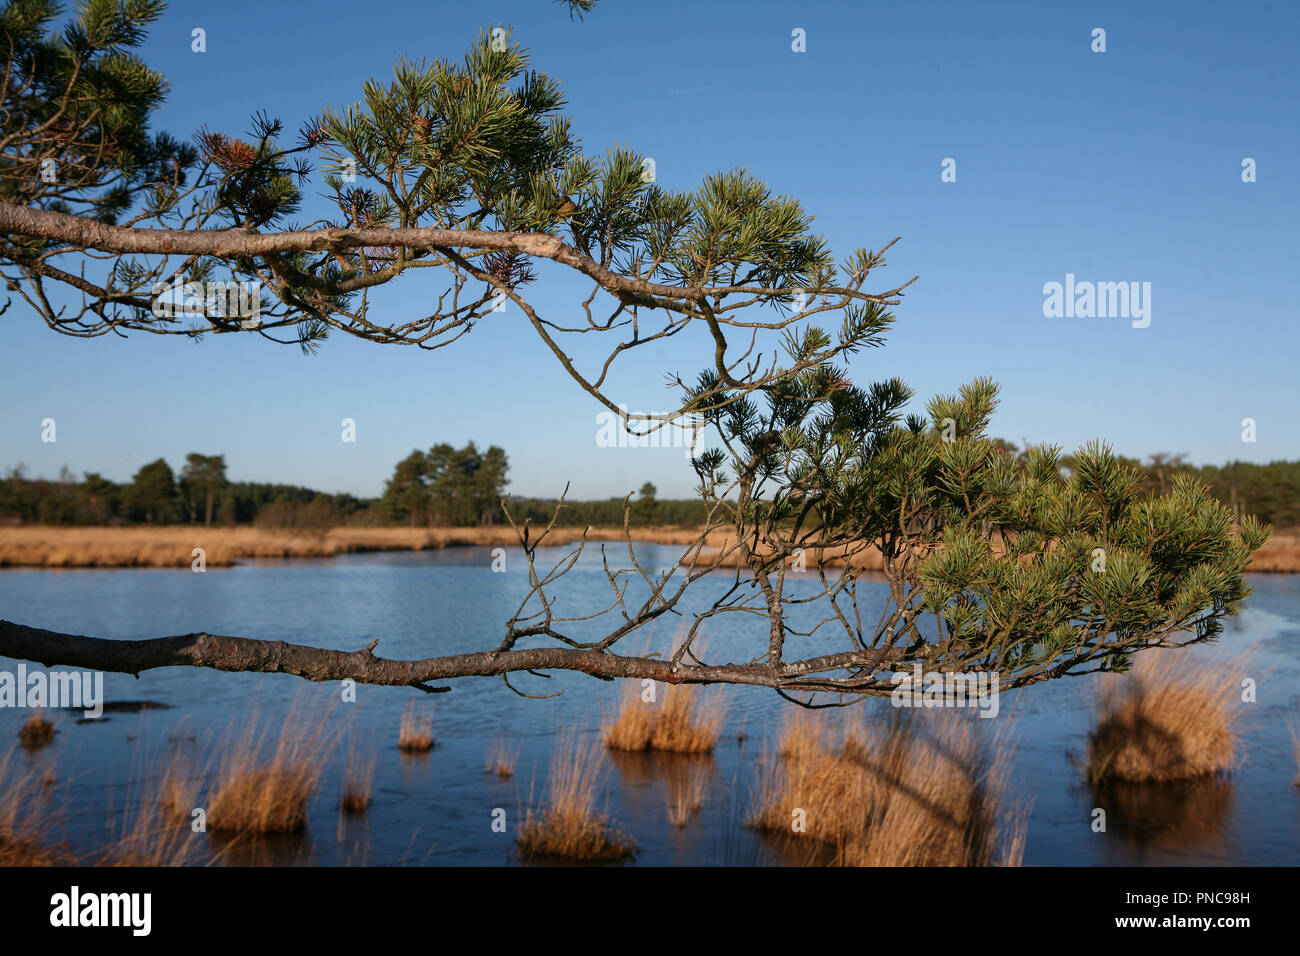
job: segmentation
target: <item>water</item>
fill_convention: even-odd
[[[325,727],[341,741],[329,758],[303,834],[226,849],[221,862],[515,865],[514,823],[541,798],[556,734],[597,735],[602,713],[615,709],[621,687],[577,674],[513,675],[511,684],[527,694],[561,694],[545,701],[519,697],[498,678],[457,679],[450,693],[428,696],[407,688],[359,686],[356,703],[342,703],[338,685],[312,685],[294,677],[173,668],[104,678],[107,701],[159,701],[169,708],[113,714],[89,724],[62,713],[55,743],[35,757],[20,752],[18,759],[51,761],[57,778],[58,837],[89,851],[122,832],[124,807],[146,788],[169,751],[192,737],[202,746],[255,716],[274,723],[294,704],[329,715]],[[1259,701],[1245,707],[1240,736],[1245,760],[1227,781],[1173,793],[1142,788],[1093,794],[1070,759],[1084,749],[1095,687],[1091,678],[1068,678],[1002,696],[1002,718],[977,723],[1000,729],[1014,745],[1012,794],[1032,806],[1024,862],[1029,865],[1158,864],[1294,865],[1300,861],[1300,797],[1287,720],[1300,712],[1300,577],[1254,575],[1254,595],[1217,645],[1188,652],[1217,657],[1250,648]],[[356,650],[378,637],[381,656],[416,658],[492,648],[524,593],[526,567],[512,556],[505,573],[493,573],[490,549],[348,555],[319,560],[258,561],[199,574],[184,570],[8,570],[0,573],[0,617],[58,631],[124,639],[205,631]],[[667,825],[666,781],[686,771],[685,757],[610,754],[601,798],[608,813],[638,843],[637,865],[799,863],[799,854],[741,825],[753,806],[755,774],[789,705],[768,689],[726,688],[729,718],[716,753],[703,762],[710,782],[704,807],[684,828]],[[343,762],[353,740],[378,756],[374,803],[361,818],[340,817],[338,799]],[[559,614],[580,616],[608,603],[610,591],[594,548],[561,584]],[[709,659],[746,660],[766,648],[762,622],[752,616],[728,615],[707,631]],[[434,711],[437,747],[425,756],[404,755],[395,747],[401,712],[411,700]],[[667,650],[684,618],[663,618],[628,641],[627,650]],[[486,753],[500,736],[520,749],[516,774],[505,779],[484,772]],[[636,553],[645,568],[667,566],[681,551],[670,546],[641,544]],[[836,649],[835,636],[825,631],[790,651],[813,654]],[[691,608],[722,592],[729,579],[720,574],[701,583]],[[0,710],[0,739],[12,742],[25,712]],[[1091,812],[1098,805],[1109,809],[1107,832],[1093,833]],[[200,859],[222,845],[216,836],[198,835]],[[493,812],[504,809],[509,832],[492,832]],[[885,585],[866,587],[878,613]],[[594,636],[595,628],[573,625],[574,636]],[[557,549],[538,553],[543,563],[564,553]],[[883,715],[887,701],[865,702]],[[17,664],[0,657],[0,670]]]

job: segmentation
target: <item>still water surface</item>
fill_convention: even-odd
[[[64,712],[54,745],[35,758],[56,763],[59,836],[77,848],[93,849],[121,830],[121,809],[146,787],[171,748],[193,736],[201,748],[251,717],[276,721],[296,702],[324,716],[341,741],[328,760],[305,833],[225,852],[222,863],[517,865],[511,834],[492,833],[492,810],[502,808],[511,824],[542,795],[556,733],[598,734],[602,712],[613,712],[621,688],[582,675],[516,676],[511,682],[528,694],[563,694],[548,700],[521,699],[496,678],[458,679],[450,693],[430,697],[405,688],[358,687],[356,703],[341,703],[337,685],[312,685],[293,677],[178,668],[104,677],[107,701],[155,700],[169,707],[81,722]],[[1217,645],[1188,652],[1214,657],[1249,650],[1259,701],[1242,708],[1242,764],[1226,782],[1185,791],[1090,792],[1071,757],[1082,752],[1092,713],[1093,678],[1067,679],[1002,696],[1002,717],[977,723],[1002,732],[1014,746],[1012,792],[1033,804],[1024,861],[1027,865],[1300,864],[1300,797],[1289,729],[1300,712],[1300,576],[1252,575],[1253,596]],[[494,573],[490,548],[360,554],[317,560],[258,561],[196,575],[189,570],[7,570],[0,573],[0,617],[58,631],[124,639],[204,631],[356,650],[378,637],[380,656],[412,658],[491,649],[524,593],[526,568],[519,559]],[[768,689],[726,688],[729,721],[714,756],[705,762],[711,779],[704,808],[684,828],[667,825],[666,783],[686,758],[611,755],[604,778],[603,805],[640,847],[633,864],[670,865],[780,864],[795,858],[741,824],[753,805],[756,769],[771,750],[781,717],[791,707]],[[365,817],[341,819],[337,807],[342,766],[353,741],[378,755],[374,802]],[[583,615],[609,602],[598,550],[590,550],[561,584],[559,614]],[[761,653],[766,641],[758,618],[729,614],[707,632],[709,658],[743,660]],[[395,746],[401,711],[413,699],[434,711],[437,747],[425,756],[403,755]],[[500,736],[521,750],[514,778],[484,773],[486,753]],[[661,619],[628,647],[668,650],[683,618]],[[637,544],[637,558],[648,568],[670,565],[681,552],[672,546]],[[690,608],[701,607],[728,584],[722,575],[702,581]],[[0,740],[13,741],[25,712],[0,710]],[[839,649],[829,631],[793,649],[812,654]],[[1110,808],[1107,833],[1093,833],[1090,812],[1099,804]],[[876,602],[883,601],[884,584],[866,584]],[[0,657],[0,669],[14,670],[17,663]],[[543,563],[564,551],[538,552]],[[884,712],[887,700],[863,704]]]

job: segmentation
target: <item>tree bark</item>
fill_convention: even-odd
[[[900,649],[845,652],[776,666],[761,664],[686,665],[666,660],[621,656],[605,651],[558,647],[532,648],[450,655],[419,660],[390,660],[373,655],[378,639],[363,649],[350,652],[288,643],[212,634],[202,632],[144,640],[117,640],[65,634],[0,620],[0,655],[42,664],[138,675],[143,671],[170,666],[203,667],[226,671],[288,673],[316,682],[350,679],[358,683],[417,687],[426,691],[445,691],[451,688],[430,688],[426,682],[474,676],[487,677],[528,670],[572,670],[605,679],[648,678],[672,684],[741,684],[798,690],[801,677],[847,668],[873,670],[904,655]]]

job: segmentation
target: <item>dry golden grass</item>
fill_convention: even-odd
[[[519,543],[514,531],[507,526],[417,529],[402,527],[338,527],[317,532],[246,527],[152,526],[112,527],[64,527],[28,525],[0,527],[0,567],[32,566],[58,568],[89,567],[189,567],[194,560],[193,549],[204,548],[206,567],[225,567],[242,558],[326,557],[349,552],[396,550],[424,550],[463,546],[512,547]],[[680,528],[636,529],[634,540],[671,544],[688,544],[699,534],[697,530]],[[551,533],[554,542],[563,543],[581,538],[584,528],[559,526]],[[589,529],[589,540],[621,540],[622,529]]]
[[[694,685],[669,685],[666,689],[650,743],[651,750],[685,754],[700,754],[712,752],[716,744],[726,717],[725,699],[716,694],[707,697]]]
[[[601,754],[598,741],[583,745],[571,734],[565,733],[557,739],[549,773],[545,806],[539,811],[529,810],[520,829],[518,841],[522,854],[529,857],[554,857],[587,862],[610,862],[624,859],[636,852],[633,841],[613,827],[607,817],[597,809],[596,800],[602,776]]]
[[[83,859],[64,846],[53,843],[49,835],[54,824],[52,788],[56,781],[50,765],[17,760],[12,752],[0,762],[0,866],[69,866],[86,864],[100,866],[179,866],[192,862],[198,850],[198,840],[187,824],[178,823],[165,810],[157,794],[149,792],[121,817],[120,835],[106,846]]]
[[[433,723],[433,715],[431,711],[424,713],[418,713],[414,702],[407,704],[402,713],[399,729],[398,746],[402,751],[420,753],[428,752],[434,746]]]
[[[789,760],[798,760],[819,757],[825,752],[825,734],[828,730],[825,720],[816,712],[801,708],[793,708],[787,712],[782,722],[778,747],[778,754],[783,758]]]
[[[682,754],[710,753],[715,747],[726,718],[725,700],[717,694],[704,699],[698,688],[690,685],[667,685],[658,707],[643,701],[635,685],[629,685],[623,693],[617,718],[612,721],[606,720],[603,733],[607,746],[615,750],[630,751],[654,750]]]
[[[333,743],[321,720],[311,721],[299,717],[296,706],[281,725],[279,736],[267,757],[267,734],[258,730],[256,716],[249,721],[243,734],[227,744],[208,816],[209,827],[214,830],[246,834],[296,831],[304,825],[309,801],[318,788],[323,765]]]
[[[365,812],[370,804],[378,757],[373,753],[363,754],[355,739],[349,750],[343,773],[342,790],[340,804],[342,810],[351,814],[360,814]]]
[[[1300,573],[1300,532],[1294,531],[1283,533],[1275,533],[1259,550],[1254,553],[1248,570],[1253,572]]]
[[[47,836],[51,804],[50,787],[54,779],[52,769],[46,765],[34,763],[11,750],[0,761],[0,867],[20,866],[27,867],[66,866],[78,862],[67,848],[52,844]]]
[[[611,721],[605,718],[602,734],[608,747],[616,750],[634,752],[648,749],[654,732],[657,715],[656,709],[649,703],[642,700],[636,683],[628,683],[624,688],[616,718]]]
[[[989,744],[974,721],[939,714],[927,720],[893,713],[881,726],[847,728],[839,748],[829,747],[826,721],[790,719],[783,740],[788,747],[784,764],[768,763],[761,779],[758,808],[750,824],[766,831],[800,835],[833,850],[836,864],[851,866],[937,866],[1018,865],[1023,849],[1026,816],[1003,802],[1008,762],[1000,744]]]
[[[485,772],[492,773],[502,778],[508,778],[514,775],[520,749],[517,744],[509,744],[503,737],[498,737],[493,743],[488,753],[485,766]]]
[[[196,765],[191,751],[187,748],[174,748],[169,761],[160,773],[157,791],[157,802],[159,810],[165,819],[175,823],[187,823],[191,821],[193,812],[199,805],[199,797],[202,787],[203,773]]]
[[[19,741],[24,748],[30,750],[39,750],[49,745],[53,740],[56,732],[54,724],[43,716],[40,710],[36,710],[21,726],[18,736]]]
[[[1098,689],[1096,724],[1089,736],[1087,751],[1088,777],[1094,782],[1110,780],[1151,783],[1189,780],[1229,772],[1234,761],[1235,669],[1229,664],[1211,665],[1153,650],[1142,656],[1128,675],[1111,675]]]
[[[118,867],[165,867],[190,865],[195,862],[200,846],[200,837],[192,830],[188,813],[182,820],[167,803],[161,789],[157,794],[147,793],[124,815],[121,836],[96,856],[96,865]]]
[[[191,526],[74,527],[21,525],[0,527],[0,567],[189,567],[196,547],[204,548],[207,567],[227,567],[242,558],[326,557],[347,552],[394,550],[423,550],[462,546],[512,547],[519,542],[508,526],[449,528],[369,527],[337,527],[318,531],[260,528],[246,526],[206,528]],[[1253,572],[1300,572],[1300,532],[1277,533],[1254,555],[1249,570]],[[806,560],[807,568],[842,566],[847,551],[853,550],[852,565],[864,571],[883,571],[882,557],[876,548],[847,547],[809,551]],[[685,546],[694,542],[701,529],[680,527],[634,528],[633,540]],[[595,541],[623,540],[622,528],[588,528],[587,539]],[[726,548],[735,538],[722,528],[708,534],[706,549]],[[556,527],[551,538],[558,543],[580,539],[585,529],[578,527]],[[737,552],[720,561],[721,567],[734,567],[742,560]],[[710,562],[714,559],[705,551],[700,562]]]

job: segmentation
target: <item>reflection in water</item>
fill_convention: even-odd
[[[219,864],[238,866],[305,866],[314,863],[316,848],[308,830],[287,833],[261,834],[241,836],[218,831],[211,831],[208,838]]]
[[[1173,784],[1144,784],[1117,782],[1092,787],[1094,806],[1106,810],[1106,835],[1123,843],[1133,854],[1132,862],[1144,862],[1147,854],[1168,851],[1196,850],[1201,853],[1224,851],[1224,834],[1233,799],[1232,783],[1225,778],[1211,776],[1193,782]]]

